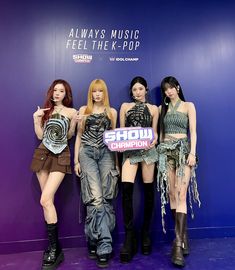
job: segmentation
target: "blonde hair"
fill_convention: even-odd
[[[106,84],[104,80],[100,79],[94,79],[90,84],[88,92],[87,101],[87,105],[84,114],[89,115],[92,113],[94,104],[92,95],[95,88],[103,91],[103,104],[105,108],[108,118],[110,119],[112,123],[112,127],[114,128],[113,124],[113,114],[112,116],[109,100],[108,89]]]

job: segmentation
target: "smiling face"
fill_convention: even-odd
[[[63,100],[66,94],[66,91],[64,85],[62,83],[58,83],[60,84],[56,84],[54,87],[53,96],[54,103],[55,102],[59,104],[62,103]]]
[[[132,90],[133,99],[136,101],[145,102],[146,100],[146,94],[147,92],[145,86],[137,82],[137,83],[134,84],[131,90]]]

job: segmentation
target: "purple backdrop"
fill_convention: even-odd
[[[198,152],[200,159],[198,174],[199,187],[202,203],[202,209],[195,208],[196,219],[189,222],[191,237],[235,236],[235,213],[231,207],[235,205],[234,186],[234,157],[233,153],[235,148],[233,116],[235,112],[235,108],[232,101],[235,97],[234,87],[235,81],[234,73],[235,67],[235,22],[233,1],[202,1],[171,0],[139,1],[19,1],[1,1],[0,18],[1,99],[2,103],[0,109],[2,120],[0,147],[2,154],[0,176],[0,253],[40,249],[45,246],[45,235],[42,211],[39,204],[40,192],[36,177],[29,169],[33,151],[38,142],[33,130],[32,115],[38,105],[42,105],[48,85],[56,78],[62,78],[70,81],[73,91],[75,108],[86,103],[87,88],[92,79],[101,77],[108,83],[111,103],[118,111],[122,102],[128,100],[128,84],[135,75],[143,75],[149,83],[151,100],[156,104],[160,104],[159,87],[161,79],[168,75],[175,75],[181,83],[187,100],[194,102],[197,108],[198,118]],[[57,193],[56,202],[59,216],[60,234],[64,247],[84,245],[83,223],[85,214],[80,199],[80,184],[74,176],[67,176]],[[155,240],[166,239],[161,230],[159,198],[157,198],[152,230]],[[115,232],[115,239],[118,243],[123,231],[120,195],[116,201],[117,217],[117,224]],[[141,222],[141,184],[139,180],[135,190],[136,221]],[[120,36],[111,30],[128,30],[128,36]],[[88,29],[88,37],[81,39],[81,29]],[[74,62],[81,59],[91,60],[90,64]],[[74,48],[69,40],[74,40]]]

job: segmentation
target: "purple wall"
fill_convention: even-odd
[[[39,204],[40,192],[37,180],[29,168],[33,151],[38,142],[34,133],[32,115],[38,105],[42,105],[47,88],[54,78],[63,78],[69,81],[73,89],[75,107],[77,108],[86,103],[87,88],[92,79],[100,77],[106,80],[109,87],[112,106],[118,109],[123,101],[128,99],[128,85],[133,76],[144,75],[149,83],[152,101],[160,105],[159,85],[162,78],[168,75],[175,75],[181,83],[187,100],[195,102],[198,114],[198,153],[200,157],[200,165],[198,169],[198,179],[202,205],[200,210],[195,207],[196,220],[189,222],[191,237],[235,236],[235,213],[231,207],[235,205],[234,186],[235,173],[233,169],[234,165],[235,133],[232,117],[235,113],[235,108],[233,104],[235,79],[234,75],[235,65],[235,22],[233,1],[224,1],[220,3],[213,1],[162,1],[158,0],[152,1],[53,1],[2,1],[0,12],[0,28],[1,40],[0,45],[1,119],[2,123],[0,145],[1,152],[0,187],[0,253],[41,249],[45,246],[45,235],[42,211]],[[57,194],[56,200],[60,223],[60,235],[64,246],[78,246],[84,244],[83,222],[79,225],[79,206],[84,221],[85,212],[80,200],[80,185],[74,176],[66,176]],[[138,41],[140,45],[136,50],[122,48],[125,38],[115,39],[121,47],[102,49],[92,48],[92,41],[96,40],[94,36],[86,39],[88,48],[78,49],[66,48],[66,42],[71,28],[96,29],[105,29],[104,37],[98,37],[99,41],[108,41],[108,46],[113,42],[109,35],[113,29],[139,29],[138,38],[130,41]],[[166,239],[161,232],[159,199],[157,199],[153,225],[155,240]],[[117,210],[117,224],[115,238],[117,242],[123,230],[120,197],[116,200]],[[141,221],[141,185],[137,183],[135,193],[137,221]],[[74,63],[73,54],[85,54],[92,55],[92,62],[88,64]],[[110,61],[110,58],[138,58],[138,61]]]

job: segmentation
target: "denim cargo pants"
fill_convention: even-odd
[[[87,214],[85,222],[85,233],[89,241],[94,242],[97,246],[97,254],[100,255],[110,253],[112,252],[112,238],[111,233],[115,226],[115,215],[112,203],[112,199],[116,197],[117,191],[118,172],[115,168],[115,154],[109,150],[106,146],[99,148],[92,146],[81,144],[79,153],[79,157],[81,168],[81,187],[83,203],[86,205]]]

